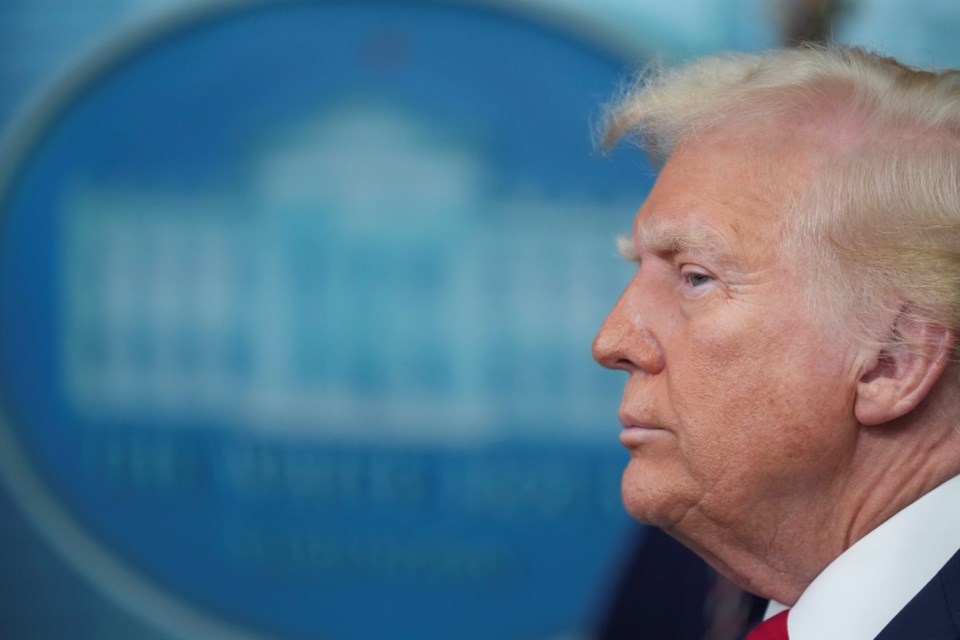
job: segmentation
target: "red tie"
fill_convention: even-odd
[[[787,623],[787,616],[790,610],[785,610],[764,621],[756,627],[747,635],[746,640],[788,640]]]

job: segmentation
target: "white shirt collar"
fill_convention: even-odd
[[[788,630],[791,640],[873,640],[895,616],[936,574],[960,547],[960,476],[951,479],[906,507],[854,544],[823,570],[801,595],[788,616]],[[787,607],[772,601],[765,612],[767,618]]]

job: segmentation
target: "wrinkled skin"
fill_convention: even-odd
[[[594,356],[602,365],[629,373],[619,414],[625,428],[621,438],[631,455],[623,480],[623,498],[628,511],[639,521],[660,526],[748,585],[753,581],[733,564],[762,550],[796,543],[792,536],[807,535],[830,520],[829,504],[844,482],[857,445],[858,429],[853,407],[858,369],[857,353],[813,317],[806,305],[806,285],[800,272],[780,254],[787,200],[817,166],[815,157],[779,144],[757,144],[747,156],[738,142],[716,139],[707,144],[694,141],[679,148],[669,160],[635,219],[632,251],[640,266],[595,339]],[[786,525],[805,518],[802,530]]]

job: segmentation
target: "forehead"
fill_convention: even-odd
[[[655,251],[673,251],[697,249],[734,256],[770,255],[772,249],[779,246],[786,232],[790,205],[799,188],[812,172],[812,165],[804,149],[782,145],[782,141],[756,136],[752,138],[715,138],[699,139],[680,145],[667,161],[650,194],[638,213],[635,222],[635,240],[640,248]]]

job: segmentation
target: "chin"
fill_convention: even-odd
[[[676,479],[655,472],[649,469],[639,470],[636,460],[632,460],[622,477],[622,500],[627,513],[640,523],[658,527],[670,531],[688,515],[691,509],[697,502]]]
[[[679,519],[673,516],[670,512],[671,510],[663,505],[653,504],[648,501],[640,501],[624,497],[623,501],[626,511],[633,519],[642,524],[653,526],[666,530],[670,530]]]

